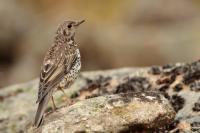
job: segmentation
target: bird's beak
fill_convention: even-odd
[[[78,21],[75,25],[76,26],[78,26],[84,22],[86,21],[84,20],[80,20],[82,21]]]

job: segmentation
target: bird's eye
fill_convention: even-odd
[[[72,26],[70,23],[67,27],[70,29]]]
[[[66,31],[64,29],[63,31],[63,35],[66,35]]]

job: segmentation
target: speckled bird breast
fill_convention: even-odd
[[[61,87],[65,89],[66,88],[70,86],[74,81],[75,80],[76,80],[80,72],[81,66],[81,58],[79,49],[76,49],[75,54],[76,52],[76,57],[77,57],[73,64],[72,65],[71,69],[70,69],[69,73],[66,74],[59,84],[58,87]]]

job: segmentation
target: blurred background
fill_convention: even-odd
[[[41,64],[46,51],[52,44],[56,30],[59,24],[66,20],[78,20],[85,19],[86,21],[79,29],[76,35],[76,39],[80,46],[82,57],[82,71],[91,70],[107,69],[123,67],[136,67],[154,65],[160,65],[177,62],[189,62],[199,59],[200,43],[200,0],[1,0],[0,3],[0,87],[6,86],[11,84],[28,81],[39,76]]]

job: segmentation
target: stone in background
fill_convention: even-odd
[[[0,14],[1,18],[0,25],[1,29],[0,34],[0,86],[4,86],[13,83],[27,81],[39,75],[40,70],[40,66],[46,51],[53,41],[54,34],[58,24],[67,19],[86,19],[86,23],[81,27],[77,33],[77,40],[80,45],[83,63],[83,70],[105,69],[118,67],[133,66],[143,66],[159,64],[165,64],[172,62],[191,61],[199,58],[200,42],[199,37],[200,23],[200,2],[193,0],[150,0],[152,1],[139,0],[141,1],[131,0],[122,1],[118,0],[101,1],[95,0],[76,1],[70,0],[27,0],[16,0],[12,1],[0,1]]]

